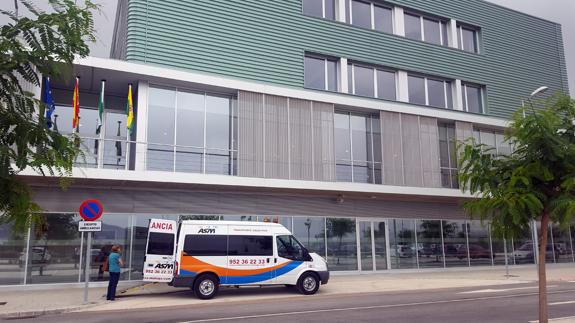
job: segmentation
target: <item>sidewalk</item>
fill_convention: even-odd
[[[222,288],[215,299],[208,301],[202,301],[194,297],[192,292],[188,289],[173,288],[165,284],[147,284],[120,291],[116,301],[108,302],[104,300],[105,287],[90,288],[90,304],[83,305],[83,288],[35,289],[0,289],[0,304],[6,301],[6,305],[0,305],[0,317],[30,316],[68,311],[96,311],[147,308],[184,305],[203,304],[219,302],[242,301],[260,299],[303,297],[293,291],[282,287],[254,288]],[[504,267],[474,269],[467,268],[436,271],[400,272],[369,274],[333,274],[329,283],[320,287],[319,295],[334,295],[362,293],[468,287],[474,287],[532,282],[537,280],[537,268],[532,266],[511,267],[510,271],[511,277],[506,278]],[[554,264],[547,267],[548,281],[575,281],[575,264]]]

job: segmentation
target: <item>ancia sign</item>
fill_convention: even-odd
[[[172,221],[152,220],[152,223],[150,223],[150,229],[151,231],[160,232],[173,232],[174,230],[174,225]]]
[[[165,231],[169,231],[173,230],[173,225],[172,223],[158,222],[152,222],[150,228],[153,229]]]

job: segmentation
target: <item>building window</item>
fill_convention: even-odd
[[[458,188],[458,176],[456,143],[455,128],[453,124],[443,123],[439,123],[439,131],[440,165],[442,187],[449,188]]]
[[[381,184],[381,139],[379,118],[378,114],[371,114],[365,115],[346,112],[339,112],[334,115],[336,162],[336,180],[346,182],[353,182]]]
[[[471,27],[460,25],[457,26],[459,41],[459,49],[470,52],[475,53],[479,53],[478,38],[478,31]]]
[[[427,17],[412,13],[405,13],[404,19],[405,27],[405,37],[412,39],[419,40],[443,46],[448,46],[448,36],[447,22],[437,18]]]
[[[483,104],[483,92],[481,86],[468,84],[462,84],[462,90],[463,106],[465,111],[476,113],[484,113]]]
[[[352,0],[346,0],[346,21],[350,24],[360,27],[389,33],[393,33],[393,8],[385,6],[366,1]]]
[[[336,14],[336,6],[335,4],[336,0],[303,0],[303,13],[307,15],[331,20],[335,20]]]
[[[435,107],[452,109],[452,87],[450,81],[430,77],[413,75],[408,75],[408,82],[409,102],[415,104],[432,106]]]
[[[492,154],[501,155],[509,155],[513,151],[513,147],[512,143],[506,140],[503,132],[494,130],[480,129],[475,129],[473,133],[474,138],[476,144],[480,144],[485,145],[485,151]]]
[[[234,175],[234,169],[236,133],[233,125],[236,114],[231,97],[211,95],[201,92],[192,92],[175,89],[166,89],[150,87],[149,96],[147,169],[153,170]]]
[[[304,65],[304,84],[306,88],[331,91],[337,91],[337,60],[332,58],[327,58],[319,56],[310,55],[306,55]]]
[[[364,96],[384,99],[389,100],[396,100],[396,74],[394,71],[388,70],[382,68],[365,66],[359,65],[355,63],[348,64],[349,93]]]

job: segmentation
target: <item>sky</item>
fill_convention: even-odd
[[[559,23],[562,25],[566,61],[567,65],[570,91],[571,96],[575,98],[575,0],[485,0],[487,1],[529,14]],[[114,25],[117,0],[91,0],[100,5],[100,12],[94,16],[95,23],[97,42],[91,45],[91,56],[102,57],[108,57],[109,55]],[[6,0],[0,0],[0,7],[8,7],[7,9],[12,9],[12,1]],[[40,4],[47,0],[34,0],[35,3]],[[3,19],[0,19],[0,24],[4,23]]]

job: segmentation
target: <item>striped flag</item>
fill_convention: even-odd
[[[98,116],[99,116],[96,130],[96,134],[100,134],[102,125],[103,123],[104,101],[105,93],[104,95],[105,88],[105,84],[106,80],[102,80],[101,83],[101,90],[99,98],[98,107]]]
[[[43,101],[45,105],[46,103],[47,108],[45,116],[47,124],[48,129],[51,129],[53,125],[52,119],[52,115],[55,110],[55,106],[50,85],[50,82],[49,77],[46,77],[44,83],[45,83]]]
[[[79,126],[79,114],[80,110],[79,95],[79,77],[76,77],[76,80],[73,95],[73,113],[72,128],[78,130]]]
[[[129,88],[128,97],[126,109],[127,117],[127,121],[126,125],[130,135],[133,131],[134,123],[133,103],[132,98],[132,86],[130,83]]]

